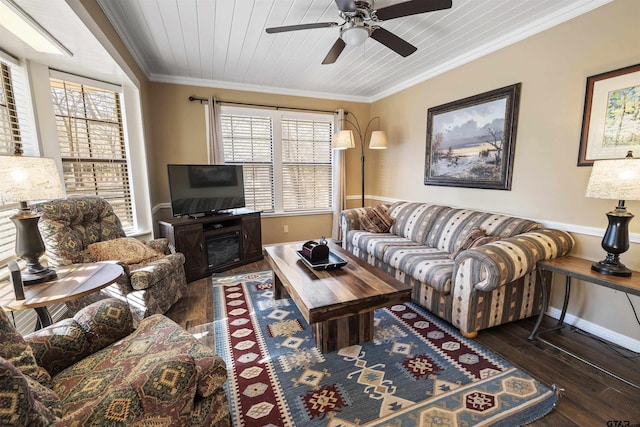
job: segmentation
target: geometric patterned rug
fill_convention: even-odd
[[[374,315],[375,331],[373,341],[323,354],[315,347],[310,328],[291,299],[274,300],[271,271],[213,277],[214,319],[216,350],[226,361],[230,377],[226,385],[234,426],[328,426],[335,427],[392,426],[479,426],[483,425],[514,426],[527,424],[541,418],[553,409],[557,400],[556,389],[547,387],[472,340],[466,339],[448,324],[411,302],[377,310]]]

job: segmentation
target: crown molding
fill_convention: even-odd
[[[343,95],[345,94],[308,91],[287,88],[266,86],[216,80],[189,78],[155,74],[151,74],[149,77],[152,82],[166,83],[195,86],[210,88],[216,88],[281,95],[304,97],[362,103],[371,103],[370,97]]]

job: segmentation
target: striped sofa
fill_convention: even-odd
[[[459,328],[463,335],[474,338],[479,330],[536,315],[540,312],[542,303],[542,285],[537,273],[536,262],[542,259],[549,259],[567,255],[573,247],[574,241],[570,234],[559,230],[545,229],[541,224],[525,219],[467,209],[460,209],[423,203],[401,201],[384,206],[394,222],[388,232],[371,232],[364,230],[361,219],[371,214],[372,207],[350,209],[342,211],[340,220],[343,236],[343,247],[355,255],[412,287],[412,300]],[[471,234],[480,231],[494,241],[464,250]]]

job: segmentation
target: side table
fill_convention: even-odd
[[[40,327],[45,327],[52,324],[52,319],[46,306],[54,304],[67,302],[95,292],[116,282],[123,273],[123,268],[118,264],[105,262],[74,264],[56,268],[57,278],[50,281],[24,287],[25,299],[17,301],[11,284],[0,291],[0,305],[4,309],[10,311],[29,309],[34,309],[37,313]]]
[[[565,291],[563,305],[560,317],[556,326],[542,331],[538,331],[548,304],[551,283],[544,283],[545,275],[539,274],[543,281],[542,309],[528,338],[530,340],[536,339],[599,370],[604,373],[640,390],[640,385],[621,377],[582,357],[540,337],[541,334],[564,328],[564,321],[570,296],[572,278],[602,286],[630,294],[640,296],[640,272],[632,272],[632,277],[620,277],[601,274],[591,270],[592,261],[574,257],[561,257],[556,259],[538,261],[537,266],[540,273],[547,271],[565,275]]]

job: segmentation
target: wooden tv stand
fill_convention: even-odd
[[[187,281],[190,282],[207,276],[211,274],[263,259],[261,232],[261,217],[259,212],[244,208],[230,210],[229,213],[223,213],[195,218],[184,217],[158,221],[160,237],[168,238],[175,247],[176,251],[183,253],[186,259],[184,265]],[[238,243],[237,250],[235,246],[236,238]]]

